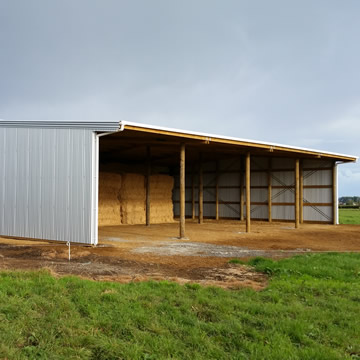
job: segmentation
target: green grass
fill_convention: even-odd
[[[360,254],[309,254],[279,261],[257,258],[250,262],[259,271],[267,273],[271,278],[268,288],[260,292],[247,289],[231,291],[196,285],[181,286],[171,282],[152,282],[124,284],[88,281],[73,277],[55,278],[45,271],[35,272],[0,272],[0,358],[15,359],[253,359],[360,359]]]
[[[360,209],[339,209],[339,220],[340,224],[360,224]]]

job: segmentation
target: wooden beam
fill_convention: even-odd
[[[300,207],[300,224],[303,224],[304,220],[304,180],[303,162],[301,159],[300,164],[300,181],[299,179],[300,193],[299,205]]]
[[[216,201],[215,210],[216,214],[215,216],[216,220],[219,220],[219,162],[217,159],[216,164],[216,168],[215,191],[215,203]]]
[[[244,170],[243,172],[244,164],[243,158],[244,157],[240,156],[240,185],[239,183],[240,189],[240,221],[243,221],[244,219],[244,183],[243,185],[244,179]]]
[[[192,169],[192,173],[191,177],[192,181],[191,188],[192,200],[191,198],[192,210],[192,218],[194,221],[195,217],[195,167],[193,164]]]
[[[186,238],[185,233],[185,145],[183,142],[180,147],[180,239],[182,239]]]
[[[299,159],[296,159],[295,162],[295,228],[299,228],[300,224],[300,177],[300,163]]]
[[[146,153],[147,151],[147,166],[146,185],[146,226],[150,226],[150,187],[151,167],[151,150],[150,146],[147,146]]]
[[[250,221],[251,215],[251,205],[250,190],[251,176],[250,172],[251,172],[250,164],[251,156],[250,158],[250,153],[249,151],[246,155],[246,231],[248,234],[251,230],[251,219]]]
[[[199,191],[199,216],[198,223],[201,224],[203,223],[203,168],[202,159],[202,155],[200,152],[199,161]]]
[[[333,211],[333,224],[336,225],[337,223],[337,217],[338,211],[337,207],[338,203],[337,196],[337,166],[336,162],[334,162],[332,174],[333,179],[332,184],[332,193]]]
[[[268,180],[268,220],[271,224],[272,220],[272,158],[269,158],[268,161],[268,172],[267,176]]]

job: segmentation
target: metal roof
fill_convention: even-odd
[[[97,131],[108,131],[110,132],[119,130],[119,120],[111,120],[99,121],[83,120],[85,121],[77,120],[18,120],[4,120],[0,119],[0,127],[8,127],[31,128],[55,128],[59,129],[62,128],[69,129],[73,128],[78,129],[87,129]]]
[[[48,120],[0,120],[0,127],[42,128],[76,128],[87,129],[99,132],[114,132],[125,129],[151,133],[191,139],[196,139],[204,141],[208,143],[212,142],[221,144],[229,144],[246,146],[271,151],[280,151],[331,158],[340,161],[352,162],[357,161],[358,157],[356,156],[319,150],[299,147],[275,143],[252,140],[206,133],[182,130],[178,129],[156,126],[134,122],[114,120],[95,121],[87,120],[58,120],[54,121]]]

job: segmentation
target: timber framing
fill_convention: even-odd
[[[179,227],[179,237],[185,239],[185,218],[191,218],[201,224],[206,219],[222,220],[230,218],[245,222],[245,232],[251,232],[251,220],[278,221],[293,221],[296,228],[306,222],[337,223],[336,199],[337,183],[336,163],[357,161],[356,157],[340,154],[278,144],[261,142],[243,139],[164,128],[126,122],[120,122],[120,130],[107,137],[108,142],[104,145],[103,160],[111,162],[121,157],[133,165],[142,164],[144,151],[147,155],[147,163],[151,163],[152,168],[165,166],[171,169],[173,175],[179,179],[178,198],[173,198],[174,209],[178,207]],[[321,174],[327,178],[332,174],[330,183],[321,183],[314,174]],[[146,202],[147,215],[150,211],[150,196]],[[223,165],[224,161],[234,161],[232,166]],[[319,194],[313,199],[312,191]],[[180,148],[180,164],[177,160]],[[329,199],[327,192],[332,194]],[[328,209],[332,209],[330,215]]]

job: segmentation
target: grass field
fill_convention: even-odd
[[[342,224],[360,224],[360,209],[339,209],[339,223]]]
[[[269,287],[259,293],[249,289],[227,291],[217,288],[204,288],[198,285],[182,286],[167,282],[152,282],[124,284],[88,281],[73,277],[55,278],[45,271],[35,272],[0,272],[0,358],[11,359],[251,359],[360,359],[360,254],[309,254],[279,261],[258,258],[251,261],[256,269],[270,275]]]

